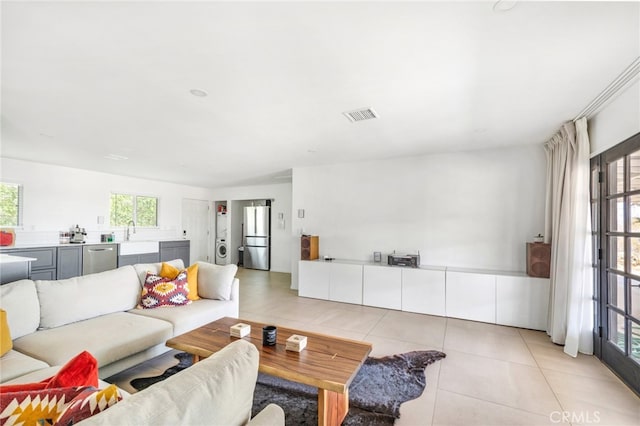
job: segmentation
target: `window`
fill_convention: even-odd
[[[597,225],[598,252],[593,253],[598,267],[596,324],[595,351],[608,366],[614,371],[633,389],[640,392],[640,133],[592,159],[592,210]]]
[[[5,183],[0,182],[0,226],[7,227],[18,227],[22,225],[22,186],[17,184]]]
[[[112,193],[110,200],[110,226],[126,226],[132,221],[139,227],[154,227],[158,225],[157,220],[157,210],[158,198],[154,197],[125,194],[118,194]]]

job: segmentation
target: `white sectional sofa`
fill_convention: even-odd
[[[41,380],[55,374],[59,368],[76,355],[87,349],[98,361],[100,378],[105,378],[167,351],[165,342],[170,338],[225,316],[237,317],[239,312],[239,280],[234,276],[238,268],[234,265],[220,266],[198,261],[198,292],[201,298],[188,305],[168,308],[136,309],[146,272],[159,273],[161,263],[126,266],[113,270],[59,281],[40,281],[22,280],[0,286],[0,308],[5,310],[13,343],[13,349],[0,358],[0,383],[26,383]],[[167,262],[180,269],[185,268],[181,260]]]

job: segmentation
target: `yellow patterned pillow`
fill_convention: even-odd
[[[122,399],[122,397],[116,385],[113,384],[102,390],[94,388],[86,388],[71,401],[57,419],[55,424],[64,425],[74,425],[83,420],[109,408]]]
[[[198,271],[198,264],[196,263],[186,268],[187,274],[187,284],[189,289],[188,298],[190,300],[199,300],[200,298],[198,294],[198,283],[197,279]],[[173,280],[179,275],[180,270],[169,264],[163,262],[161,268],[159,275],[164,278],[169,278]]]
[[[8,324],[7,319],[6,311],[0,309],[0,356],[1,356],[8,352],[12,349],[12,341]]]

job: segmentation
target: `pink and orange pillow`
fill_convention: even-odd
[[[189,290],[187,283],[187,273],[185,269],[179,273],[174,279],[166,278],[148,272],[143,287],[141,297],[137,309],[152,309],[160,307],[171,307],[187,305],[193,302],[188,298]]]
[[[186,268],[187,274],[187,281],[189,289],[189,293],[188,296],[189,300],[196,300],[200,299],[198,292],[198,264],[196,263]],[[161,268],[159,275],[164,278],[175,279],[181,271],[173,266],[167,263],[163,262]]]

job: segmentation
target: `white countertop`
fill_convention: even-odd
[[[411,266],[390,265],[386,263],[380,262],[364,261],[345,259],[339,259],[327,260],[321,258],[312,261],[323,263],[355,264],[366,266],[373,266],[395,268],[420,269],[431,270],[438,270],[443,271],[447,270],[447,266],[427,265],[421,265],[417,268],[409,267]]]
[[[417,269],[453,272],[496,275],[507,276],[528,276],[524,271],[512,271],[496,270],[476,268],[469,268],[434,265],[419,265],[418,269],[409,266],[389,265],[387,263],[367,261],[362,261],[346,259],[339,259],[327,260],[320,258],[312,262],[328,263],[353,264],[367,266],[373,266],[395,268]]]
[[[141,240],[119,241],[108,242],[92,241],[87,241],[84,243],[55,243],[57,242],[49,243],[18,243],[12,246],[4,246],[0,247],[0,251],[15,249],[45,248],[46,247],[71,247],[78,246],[80,247],[90,245],[118,244],[128,242],[151,241],[163,242],[170,241],[189,241],[188,239],[174,238],[167,239]]]
[[[18,263],[25,262],[29,262],[37,260],[36,258],[25,257],[19,256],[14,256],[6,254],[0,254],[0,264]]]

